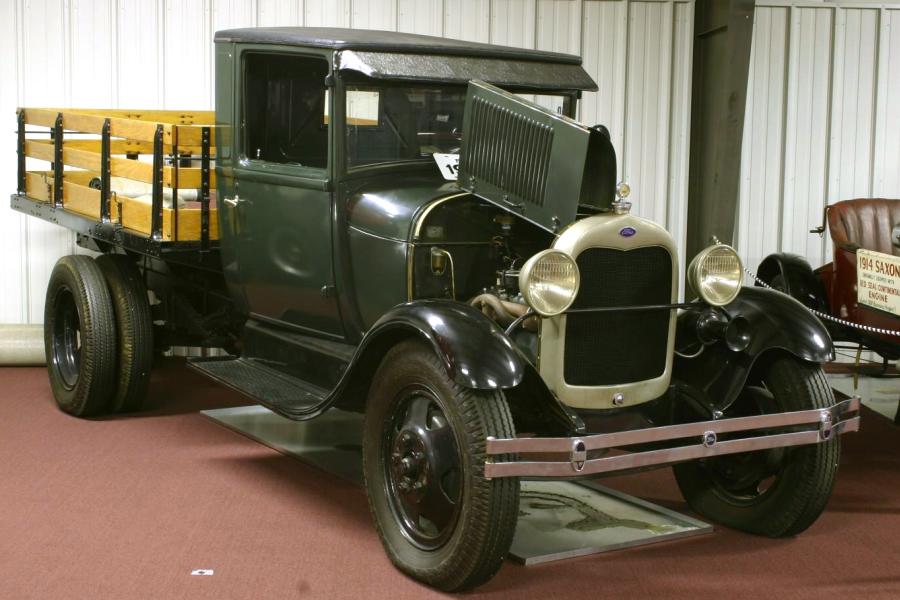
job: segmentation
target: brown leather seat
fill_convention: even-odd
[[[891,236],[894,225],[900,222],[900,200],[878,199],[856,199],[837,202],[828,209],[828,221],[831,238],[835,246],[850,249],[860,248],[900,256],[900,251],[891,244]]]

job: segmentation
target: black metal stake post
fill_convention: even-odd
[[[163,125],[158,125],[154,136],[153,149],[152,205],[151,228],[151,238],[159,242],[162,238],[163,204],[162,192],[164,164],[163,153]]]
[[[24,195],[26,192],[26,166],[25,143],[25,111],[20,109],[17,114],[17,189],[18,193]]]
[[[102,223],[107,223],[111,221],[110,204],[110,188],[111,170],[110,147],[110,119],[106,118],[104,122],[101,133],[101,166],[100,179],[101,183],[100,190],[100,215]]]
[[[172,157],[173,171],[172,194],[172,237],[173,241],[178,241],[178,195],[179,163],[178,156],[177,133],[177,126],[173,126],[172,131]]]
[[[52,167],[54,176],[53,193],[53,202],[55,207],[62,207],[63,185],[63,172],[64,168],[63,159],[63,117],[62,113],[58,113],[54,126],[53,132],[54,150],[54,160]]]
[[[201,132],[201,186],[200,191],[201,213],[201,251],[209,251],[209,221],[210,165],[210,127],[202,127]]]

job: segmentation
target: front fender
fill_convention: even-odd
[[[349,410],[364,410],[368,387],[383,357],[392,346],[406,339],[417,338],[429,344],[443,364],[449,376],[460,385],[472,389],[502,389],[506,391],[517,429],[554,435],[568,435],[584,432],[584,423],[556,400],[534,367],[497,324],[475,308],[458,302],[435,300],[420,300],[396,306],[381,317],[365,335],[342,382],[337,406]]]
[[[757,359],[772,351],[781,351],[789,353],[804,361],[821,363],[833,360],[834,354],[831,337],[823,324],[798,301],[782,293],[764,288],[744,287],[734,301],[722,308],[729,318],[742,317],[749,323],[750,343],[744,351],[731,351],[722,340],[706,347],[695,357],[676,356],[673,371],[673,379],[703,392],[708,406],[715,410],[725,410],[737,397]],[[691,347],[692,340],[678,339],[675,345],[679,348]],[[683,313],[678,320],[689,319],[688,313]]]
[[[495,322],[473,307],[459,302],[435,300],[419,300],[396,306],[381,317],[364,337],[360,351],[367,353],[373,349],[387,348],[403,337],[418,336],[429,343],[446,368],[448,375],[461,386],[473,389],[507,389],[520,385],[529,362]]]

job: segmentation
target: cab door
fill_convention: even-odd
[[[233,136],[234,159],[223,170],[220,209],[228,226],[222,228],[223,262],[230,256],[236,267],[225,271],[232,287],[239,288],[248,314],[254,319],[341,338],[343,333],[334,286],[332,263],[332,201],[329,154],[328,98],[325,83],[330,63],[321,56],[238,47],[235,68],[236,79]]]

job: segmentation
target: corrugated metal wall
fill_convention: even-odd
[[[581,110],[581,120],[608,125],[620,155],[620,171],[632,184],[637,213],[665,223],[680,241],[684,239],[686,207],[693,3],[689,0],[85,0],[1,0],[0,11],[0,189],[4,198],[15,189],[14,107],[18,106],[57,106],[209,109],[213,99],[212,32],[231,27],[286,25],[331,26],[397,30],[581,54],[601,91],[586,95]],[[63,229],[12,212],[3,198],[0,211],[0,323],[38,323],[42,321],[45,285],[56,258],[75,251],[74,237]]]
[[[58,257],[75,251],[73,236],[62,229],[12,212],[5,197],[15,189],[14,110],[17,105],[35,106],[211,108],[213,95],[212,32],[229,27],[287,25],[330,26],[389,29],[582,54],[588,70],[600,84],[600,92],[585,95],[580,118],[589,124],[604,123],[610,128],[620,157],[620,171],[632,184],[637,213],[664,223],[682,243],[685,229],[693,18],[693,1],[689,0],[4,0],[0,4],[0,190],[0,323],[36,323],[42,320],[44,291],[50,270]]]
[[[825,204],[858,197],[900,198],[900,4],[848,2],[783,2],[775,0],[757,0],[748,92],[741,173],[741,199],[738,227],[738,247],[747,265],[755,269],[765,255],[779,250],[805,255],[814,267],[830,260],[830,240],[807,232],[821,223]]]

